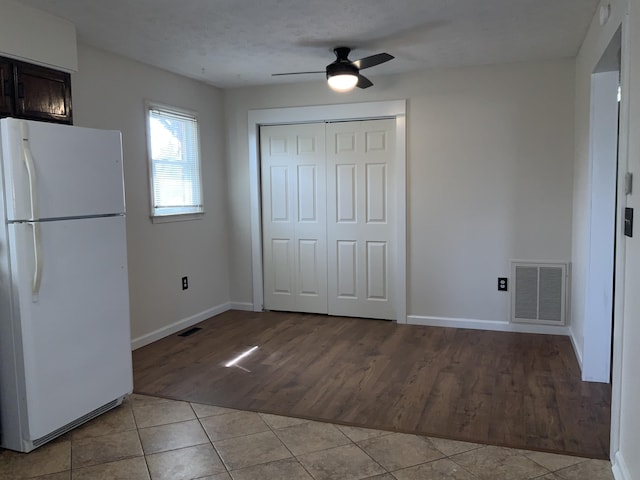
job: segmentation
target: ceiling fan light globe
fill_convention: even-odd
[[[358,77],[355,75],[349,73],[347,74],[341,74],[335,75],[328,77],[328,81],[329,87],[333,90],[337,92],[347,92],[355,88],[358,82]]]

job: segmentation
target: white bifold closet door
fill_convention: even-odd
[[[393,165],[395,146],[395,119],[332,123],[326,124],[327,174],[327,213],[328,275],[328,312],[333,315],[352,316],[383,319],[395,319],[393,269],[395,226],[394,221],[395,203],[389,187],[393,184]]]
[[[395,319],[393,268],[395,249],[394,196],[390,190],[393,180],[393,165],[395,145],[395,119],[260,127],[261,153],[264,282],[265,309],[385,319]]]
[[[326,202],[326,161],[324,124],[307,124],[291,126],[268,126],[260,128],[263,238],[264,285],[265,308],[271,310],[297,311],[315,313],[327,313]]]

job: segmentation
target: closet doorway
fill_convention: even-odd
[[[254,110],[249,112],[249,169],[251,188],[251,225],[253,310],[274,309],[324,312],[335,315],[390,319],[406,324],[406,102],[402,100],[351,104]],[[281,164],[262,165],[261,153],[269,127],[314,128],[313,123],[325,131],[313,140],[295,139],[295,151],[314,150],[321,152],[324,148],[324,161],[292,162],[286,174]],[[364,161],[348,157],[347,152],[359,143],[371,152],[382,150],[391,153],[389,165],[379,161]],[[272,306],[266,297],[270,289],[291,292],[284,305]],[[270,215],[268,223],[281,218],[283,231],[269,233],[270,225],[263,224],[263,214]],[[381,130],[367,132],[369,122],[379,126],[387,122],[389,131],[382,136]],[[264,183],[268,178],[269,188],[281,189],[277,195],[263,196]],[[304,225],[284,225],[294,218],[294,214],[305,220]],[[387,229],[387,238],[374,237],[372,232]],[[285,145],[274,140],[269,148],[275,151]],[[321,226],[324,215],[324,231],[317,229],[312,220]],[[269,262],[279,270],[269,273]],[[273,261],[279,255],[289,262]],[[329,154],[339,149],[344,150],[340,155]],[[330,211],[336,212],[332,227]],[[349,208],[354,214],[349,221]],[[359,155],[356,147],[351,154]],[[316,190],[309,189],[310,181]]]
[[[395,195],[393,191],[395,168],[395,119],[379,119],[375,120],[294,125],[263,126],[260,130],[264,295],[264,309],[395,320],[394,262],[395,242]]]

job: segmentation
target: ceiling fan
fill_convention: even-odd
[[[326,73],[329,86],[335,91],[344,92],[349,91],[356,87],[363,89],[374,85],[370,80],[359,73],[363,69],[372,67],[386,62],[395,58],[387,53],[380,53],[373,55],[354,61],[349,60],[348,56],[351,50],[349,47],[338,47],[333,50],[336,56],[336,60],[328,65],[324,71],[313,71],[281,73],[271,74],[275,76],[305,74]]]

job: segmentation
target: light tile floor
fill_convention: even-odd
[[[213,480],[288,479],[343,480],[355,479],[400,480],[434,479],[443,480],[512,480],[529,479],[552,480],[612,480],[611,465],[605,461],[511,449],[426,437],[350,427],[286,417],[255,413],[138,395],[132,395],[123,405],[29,454],[0,450],[0,479],[81,480]]]

